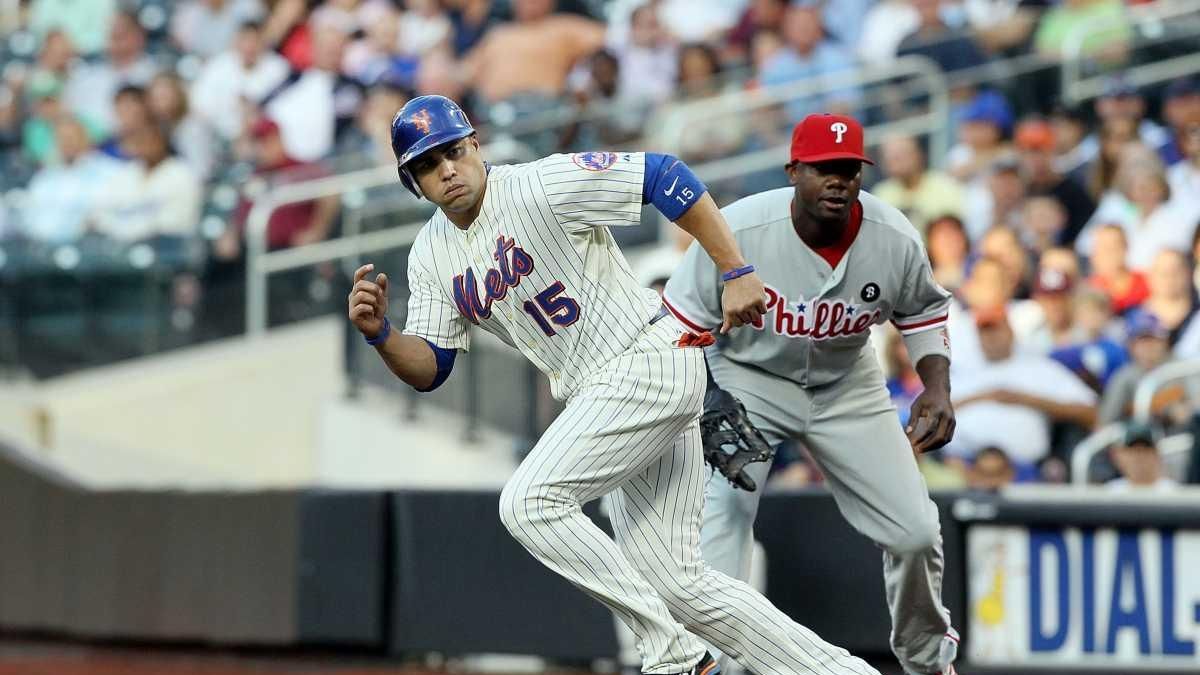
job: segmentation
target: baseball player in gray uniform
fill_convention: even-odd
[[[393,120],[393,143],[403,184],[440,207],[421,231],[409,254],[409,312],[403,332],[391,330],[387,315],[388,278],[368,264],[357,270],[349,299],[349,317],[400,380],[426,392],[447,378],[457,352],[469,349],[471,325],[491,333],[518,350],[550,378],[552,393],[567,405],[507,482],[500,498],[500,519],[512,535],[539,561],[612,609],[635,633],[645,673],[711,675],[718,669],[698,635],[762,675],[878,675],[876,670],[794,622],[746,584],[711,569],[700,556],[700,531],[705,475],[698,423],[706,382],[703,352],[682,325],[662,308],[655,292],[639,287],[607,228],[639,222],[643,203],[650,203],[697,238],[712,266],[725,281],[716,309],[724,330],[761,319],[766,294],[761,281],[743,259],[715,203],[688,167],[673,157],[648,153],[592,152],[553,156],[519,166],[486,165],[471,125],[457,104],[441,96],[421,96],[407,103]],[[581,504],[606,494],[616,542],[582,513]]]
[[[787,173],[792,186],[750,196],[722,209],[741,250],[754,260],[768,293],[767,313],[750,328],[723,336],[706,353],[714,383],[743,401],[751,422],[772,446],[791,438],[801,439],[820,466],[841,511],[851,524],[882,547],[886,592],[893,624],[891,645],[903,668],[912,674],[952,674],[958,638],[941,600],[943,561],[937,510],[920,475],[914,453],[944,446],[952,437],[955,422],[949,394],[949,342],[945,329],[950,295],[934,281],[920,237],[903,214],[860,189],[864,130],[848,116],[821,114],[807,117],[795,127]],[[749,572],[753,525],[761,492],[739,489],[714,472],[708,483],[702,538],[702,554],[716,568],[744,580]],[[685,325],[700,333],[720,324],[721,274],[698,246],[692,246],[664,289],[664,302]],[[913,404],[909,429],[902,429],[868,338],[871,326],[889,321],[900,331],[926,389]],[[748,464],[745,469],[758,485],[764,485],[770,462]]]

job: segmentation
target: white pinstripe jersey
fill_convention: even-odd
[[[409,254],[410,295],[405,333],[420,336],[441,347],[468,350],[471,323],[491,333],[517,349],[549,377],[554,397],[565,400],[592,371],[629,347],[661,306],[656,292],[640,287],[607,227],[639,224],[645,164],[644,153],[593,152],[551,156],[526,164],[490,167],[479,217],[466,230],[458,228],[439,210],[421,230]]]
[[[862,190],[854,214],[861,214],[860,228],[835,266],[803,242],[795,232],[790,213],[794,189],[789,187],[760,193],[735,202],[722,210],[747,261],[755,266],[768,291],[768,306],[762,322],[751,329],[742,328],[720,338],[717,346],[725,357],[786,377],[806,387],[828,384],[850,371],[863,347],[867,344],[871,326],[891,320],[904,335],[945,328],[950,294],[936,283],[918,233],[901,212]],[[694,242],[666,286],[663,301],[692,330],[707,330],[722,323],[720,274],[709,257]]]

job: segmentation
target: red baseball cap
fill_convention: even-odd
[[[853,118],[848,116],[825,113],[809,115],[794,127],[792,136],[790,158],[792,162],[813,163],[841,159],[852,159],[874,164],[864,153],[864,133],[861,124]]]
[[[1050,151],[1054,150],[1056,143],[1053,127],[1047,122],[1040,120],[1029,120],[1018,125],[1014,135],[1014,142],[1020,149]]]

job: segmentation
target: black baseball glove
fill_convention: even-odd
[[[726,477],[733,485],[748,491],[756,491],[757,484],[743,469],[748,464],[761,461],[770,461],[774,455],[774,450],[767,442],[759,430],[750,423],[744,406],[735,396],[713,384],[706,392],[703,411],[700,421],[705,461]]]

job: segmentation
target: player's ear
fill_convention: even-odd
[[[799,179],[799,163],[793,162],[785,165],[785,171],[788,177],[789,184],[793,186],[797,186]]]

